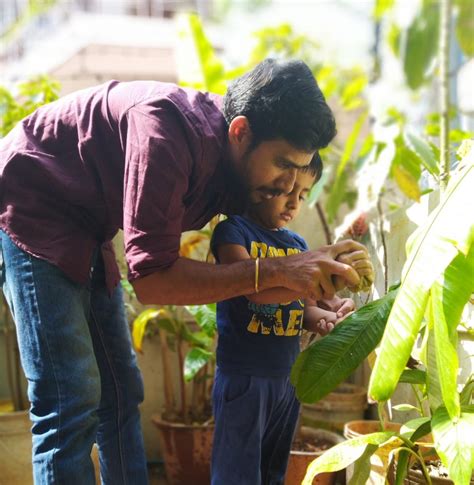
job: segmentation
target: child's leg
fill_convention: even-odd
[[[288,377],[278,379],[279,395],[280,396],[275,398],[264,435],[262,446],[262,485],[283,485],[293,438],[299,415],[299,403],[295,396],[295,392],[294,388],[289,381]]]
[[[261,485],[260,465],[261,457],[261,441],[265,426],[264,417],[265,408],[262,404],[262,392],[252,376],[223,374],[217,368],[213,391],[213,399],[215,426],[211,471],[211,485]]]

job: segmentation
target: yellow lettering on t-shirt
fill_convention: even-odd
[[[264,335],[266,335],[270,334],[271,328],[269,327],[264,326],[261,320],[254,314],[252,317],[252,319],[248,325],[247,330],[252,333],[256,333],[254,334],[260,333]]]
[[[285,334],[285,336],[295,336],[300,334],[302,326],[303,310],[290,310],[289,320]]]
[[[282,314],[282,310],[278,309],[276,313],[276,320],[273,326],[273,330],[276,336],[283,336],[285,335],[285,331],[283,327]]]
[[[264,258],[267,256],[267,247],[268,247],[266,243],[253,241],[251,243],[250,254],[251,258],[256,259],[257,257]]]

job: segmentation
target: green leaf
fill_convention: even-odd
[[[374,6],[373,15],[376,20],[380,20],[389,10],[393,8],[394,4],[394,0],[376,0]]]
[[[399,382],[402,383],[418,384],[423,385],[426,383],[426,372],[422,370],[416,369],[405,369],[402,373]]]
[[[186,381],[191,381],[196,375],[213,357],[213,353],[201,348],[192,348],[188,353],[185,358],[184,365],[184,376]]]
[[[401,449],[398,455],[396,463],[396,468],[395,485],[403,485],[408,472],[409,462],[410,457],[409,453],[406,449]]]
[[[347,174],[346,167],[351,158],[360,132],[368,115],[368,111],[365,110],[361,113],[356,121],[352,130],[346,142],[341,159],[336,170],[336,178],[331,188],[328,198],[326,207],[329,222],[333,221],[346,192]]]
[[[465,383],[460,395],[460,401],[461,405],[470,405],[473,398],[474,390],[474,375],[471,375],[471,376],[467,382]]]
[[[365,452],[368,445],[373,445],[380,447],[389,441],[395,434],[394,432],[386,431],[384,432],[379,432],[361,436],[343,442],[329,449],[309,465],[305,476],[302,485],[311,485],[315,476],[320,473],[337,471],[345,468],[356,461]]]
[[[472,202],[472,188],[474,184],[474,166],[471,162],[467,167],[451,180],[443,200],[430,215],[426,223],[413,234],[407,244],[413,246],[403,269],[403,280],[388,320],[378,356],[369,382],[369,394],[374,400],[387,401],[393,392],[412,350],[426,308],[431,287],[448,265],[460,251],[467,253],[474,235],[474,211],[466,211]]]
[[[377,451],[379,445],[373,444],[368,444],[363,454],[355,461],[354,466],[353,474],[351,478],[348,483],[348,485],[353,485],[366,484],[369,478],[371,470],[371,466],[370,459],[373,454]]]
[[[291,376],[291,381],[295,387],[298,398],[301,402],[313,403],[319,400],[333,390],[356,369],[377,345],[383,333],[385,324],[397,291],[389,293],[380,299],[366,305],[348,317],[338,325],[327,335],[300,353],[292,369]]]
[[[474,57],[474,8],[471,0],[458,0],[459,9],[456,22],[455,32],[460,48],[467,57]]]
[[[408,421],[403,425],[400,430],[400,435],[412,441],[416,441],[422,437],[430,433],[431,429],[431,417],[420,417]]]
[[[397,165],[393,167],[393,174],[396,182],[399,187],[404,194],[409,198],[418,202],[420,201],[421,193],[417,180],[403,165]]]
[[[457,330],[463,310],[474,290],[474,244],[466,257],[463,253],[459,253],[445,271],[443,277],[432,286],[431,293],[432,313],[434,330],[437,366],[443,402],[451,418],[459,417],[460,409],[459,395],[457,391],[457,377],[459,369],[459,362],[457,352]]]
[[[363,91],[367,85],[368,79],[365,74],[361,74],[350,81],[344,88],[341,95],[341,104],[346,110],[350,110],[360,106],[361,102],[360,95]],[[356,102],[357,99],[360,102]]]
[[[399,26],[394,23],[391,23],[387,34],[387,41],[390,48],[392,52],[396,57],[400,57],[400,46],[401,30]]]
[[[434,413],[432,421],[432,431],[435,443],[435,448],[443,463],[447,467],[450,477],[456,485],[469,485],[472,472],[474,468],[474,406],[464,406],[462,410],[460,417],[453,420],[450,417],[445,407],[441,407]]]
[[[210,338],[215,335],[217,327],[216,324],[216,303],[211,304],[195,305],[191,305],[185,306],[186,310],[193,316],[198,324]]]
[[[420,413],[420,409],[412,405],[408,404],[399,404],[399,405],[392,406],[394,410],[402,412],[408,412],[415,411],[419,413]]]
[[[425,168],[433,175],[439,175],[439,166],[434,154],[429,143],[426,140],[411,132],[405,132],[405,138],[406,142],[410,147],[419,157]]]
[[[426,82],[428,73],[434,62],[438,46],[439,16],[439,6],[437,0],[424,0],[422,10],[415,18],[406,33],[406,39],[403,44],[405,48],[403,54],[403,67],[408,86],[413,90],[417,89]]]
[[[186,52],[186,56],[178,57],[178,71],[181,84],[219,94],[224,94],[227,88],[226,77],[223,64],[218,58],[212,46],[205,33],[198,15],[194,14],[183,14],[179,19],[178,29],[179,29],[178,35],[181,47]]]

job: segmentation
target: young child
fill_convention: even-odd
[[[290,370],[299,352],[299,341],[302,328],[323,334],[329,331],[353,309],[353,300],[336,298],[330,301],[320,302],[326,309],[318,308],[315,302],[302,301],[297,294],[284,288],[269,290],[220,302],[217,306],[217,317],[219,337],[217,349],[217,368],[213,391],[215,429],[212,462],[212,485],[250,485],[283,484],[291,445],[299,413],[299,403],[289,379]],[[217,262],[225,264],[249,258],[277,257],[294,254],[308,249],[303,238],[284,227],[297,215],[306,196],[323,171],[321,160],[317,154],[306,170],[299,171],[291,194],[277,196],[250,207],[245,217],[233,216],[220,223],[214,231],[211,247]]]

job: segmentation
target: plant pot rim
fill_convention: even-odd
[[[328,441],[335,441],[330,447],[336,446],[336,445],[345,441],[344,437],[332,431],[327,430],[322,428],[314,428],[307,426],[303,426],[300,430],[304,433],[309,433],[313,432],[320,435],[324,439]],[[290,454],[297,456],[312,456],[317,457],[321,455],[328,450],[310,451],[290,450]]]
[[[188,429],[199,429],[214,428],[215,425],[214,422],[210,423],[198,423],[186,424],[181,422],[169,421],[164,419],[158,414],[152,414],[151,420],[154,424],[160,428],[168,428],[173,427],[171,428]]]

